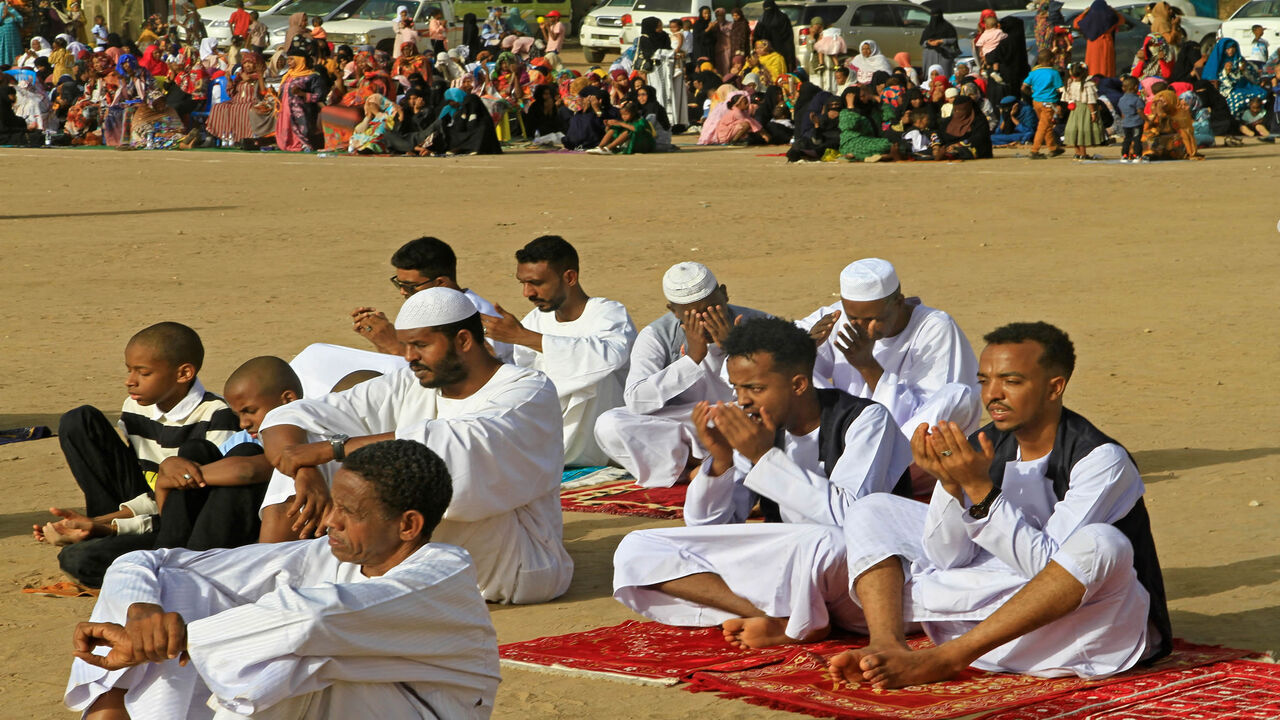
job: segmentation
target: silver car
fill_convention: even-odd
[[[814,17],[821,17],[824,27],[839,27],[851,54],[856,52],[863,40],[875,40],[881,53],[891,58],[899,52],[908,52],[912,63],[918,65],[922,59],[920,36],[930,18],[929,10],[917,4],[896,0],[834,0],[823,2],[777,2],[778,8],[792,23],[797,55],[809,43],[817,39],[809,37],[809,28]],[[762,15],[762,2],[753,2],[743,6],[744,15],[753,23]]]

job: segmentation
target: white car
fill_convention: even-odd
[[[329,42],[335,46],[342,45],[356,46],[368,45],[392,54],[394,49],[395,35],[393,24],[397,17],[397,7],[407,6],[416,29],[425,30],[433,13],[438,9],[442,12],[447,25],[446,41],[449,48],[461,44],[462,26],[454,17],[451,3],[438,0],[353,0],[323,24]],[[417,46],[420,52],[427,52],[432,48],[430,38],[419,36]]]
[[[1273,54],[1280,45],[1280,0],[1254,0],[1242,6],[1227,20],[1221,26],[1220,37],[1234,39],[1240,44],[1242,53],[1247,57],[1253,40],[1252,25],[1260,25],[1264,27],[1263,39],[1269,43],[1270,50]]]
[[[1209,37],[1217,35],[1223,23],[1217,18],[1198,15],[1195,6],[1188,0],[1165,0],[1169,5],[1182,12],[1181,24],[1189,40],[1201,42]],[[1139,17],[1144,17],[1148,2],[1126,2],[1124,3],[1109,3],[1115,10]],[[1064,0],[1062,10],[1064,14],[1086,9],[1092,4],[1092,0]],[[1030,4],[1027,9],[1034,10],[1034,4]]]
[[[325,23],[325,31],[329,30],[327,23],[330,19],[353,4],[361,2],[361,0],[290,0],[270,16],[262,19],[269,29],[268,52],[276,52],[282,47],[285,40],[290,16],[300,12],[307,16],[307,24],[310,28],[310,19],[319,16]]]
[[[620,52],[623,47],[622,37],[624,26],[632,23],[631,9],[635,0],[604,0],[606,1],[586,14],[579,32],[579,39],[587,63],[600,63],[607,52]]]
[[[219,46],[228,48],[231,38],[231,32],[229,19],[236,9],[236,0],[227,0],[224,2],[198,9],[198,14],[206,30],[206,35],[217,40]],[[291,0],[246,0],[244,9],[248,12],[258,11],[261,20],[266,23],[268,17],[272,16],[276,11],[288,4]]]
[[[672,19],[696,21],[701,7],[722,8],[728,14],[732,7],[738,4],[737,0],[635,0],[631,13],[632,22],[624,24],[621,42],[621,47],[628,47],[636,41],[640,33],[640,26],[644,19],[652,16],[660,19],[661,27],[665,30]]]

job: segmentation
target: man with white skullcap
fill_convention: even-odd
[[[896,271],[889,262],[874,257],[851,263],[840,272],[840,301],[816,311],[796,324],[809,331],[819,348],[814,381],[821,387],[831,387],[874,400],[887,407],[908,438],[921,423],[957,422],[967,433],[977,428],[981,415],[977,385],[977,359],[967,339],[953,319],[943,311],[923,305],[918,297],[904,297]]]
[[[725,358],[720,343],[736,323],[767,315],[761,311],[729,304],[726,285],[720,284],[707,266],[694,262],[680,262],[667,270],[662,281],[668,312],[640,331],[632,350],[624,394],[625,406],[601,414],[594,431],[601,448],[645,487],[671,487],[705,456],[690,420],[695,403],[732,401],[733,393],[724,370]]]
[[[260,427],[266,455],[276,469],[263,504],[263,542],[280,541],[320,534],[319,520],[328,506],[331,474],[349,451],[384,439],[411,439],[425,444],[445,461],[453,478],[453,499],[433,539],[465,547],[475,560],[481,593],[490,602],[535,603],[558,597],[569,586],[573,564],[563,547],[559,487],[563,461],[559,402],[552,382],[540,372],[499,362],[485,349],[479,311],[461,291],[434,286],[408,298],[396,319],[397,337],[405,344],[408,367],[358,384],[351,389],[280,407],[268,413]]]
[[[690,481],[683,511],[687,527],[640,530],[626,536],[615,551],[614,597],[650,619],[672,625],[721,626],[729,643],[748,648],[821,639],[834,626],[865,631],[860,610],[849,596],[844,526],[846,514],[871,495],[891,493],[910,496],[909,443],[882,405],[832,389],[817,389],[812,379],[816,349],[805,332],[786,320],[764,317],[736,324],[723,341],[728,377],[736,393],[736,402],[698,402],[691,418],[707,457]],[[746,522],[757,503],[766,523]]]
[[[513,363],[545,372],[555,384],[561,404],[565,465],[582,467],[607,465],[608,457],[595,440],[594,427],[601,413],[623,404],[623,389],[631,347],[637,332],[625,307],[617,301],[588,296],[580,283],[578,253],[569,242],[558,236],[546,235],[536,238],[516,252],[516,278],[522,285],[523,296],[536,306],[522,320],[496,305],[496,315],[482,315],[487,339],[514,345]]]

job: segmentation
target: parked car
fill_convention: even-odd
[[[920,5],[900,0],[834,0],[825,2],[778,2],[778,7],[792,23],[797,52],[815,38],[809,38],[809,27],[814,17],[822,17],[824,27],[839,27],[851,54],[856,53],[861,42],[868,39],[876,42],[881,52],[891,58],[899,52],[907,52],[915,65],[922,61],[922,50],[919,39],[930,18],[930,12]],[[743,6],[744,15],[754,23],[763,12],[762,2],[753,2]]]
[[[1198,8],[1188,0],[1164,0],[1182,13],[1181,24],[1189,39],[1199,42],[1203,42],[1211,37],[1216,36],[1223,23],[1219,18],[1199,15]],[[1112,7],[1130,17],[1136,16],[1139,20],[1146,15],[1147,2],[1124,2],[1119,4],[1111,2]],[[1062,10],[1065,14],[1070,11],[1080,12],[1089,7],[1091,0],[1064,0]]]
[[[356,0],[343,8],[324,24],[328,41],[336,45],[347,45],[351,46],[368,45],[390,53],[394,51],[395,32],[392,26],[398,16],[397,7],[405,6],[410,13],[416,29],[425,30],[432,14],[438,9],[442,12],[447,25],[446,40],[449,48],[461,43],[462,25],[455,19],[451,3],[440,0]],[[417,45],[419,51],[428,51],[431,47],[430,39],[420,35]]]
[[[600,63],[608,52],[620,52],[623,46],[622,39],[624,26],[632,23],[631,9],[635,0],[607,0],[585,15],[579,33],[579,40],[587,63]]]
[[[1256,24],[1264,27],[1263,38],[1269,42],[1272,53],[1280,44],[1280,0],[1254,0],[1242,6],[1222,24],[1219,35],[1222,37],[1235,39],[1241,46],[1241,50],[1246,53],[1253,39],[1252,26]]]
[[[972,35],[976,30],[981,13],[988,9],[994,10],[998,16],[1017,13],[1029,9],[1028,1],[1024,0],[923,0],[921,4],[931,9],[940,9],[946,20],[955,26],[961,39]]]
[[[529,23],[532,30],[536,31],[536,17],[543,16],[554,10],[561,12],[561,20],[572,33],[574,27],[572,0],[508,0],[498,5],[489,0],[454,0],[453,7],[455,16],[461,20],[468,13],[475,14],[479,24],[484,22],[491,7],[501,7],[504,11],[504,16],[518,10]]]
[[[231,32],[229,18],[236,9],[237,0],[226,0],[225,2],[200,8],[197,12],[205,28],[206,35],[215,39],[221,47],[229,46],[231,38]],[[263,21],[285,5],[289,4],[290,0],[245,0],[245,11],[257,11]]]
[[[350,6],[363,0],[292,0],[278,9],[271,16],[261,19],[269,27],[269,51],[274,52],[282,47],[287,34],[287,29],[290,16],[300,12],[307,16],[309,26],[311,18],[318,16],[327,23],[331,18]]]
[[[727,11],[740,4],[738,0],[636,0],[630,14],[633,22],[624,24],[621,42],[622,47],[630,46],[639,36],[639,26],[646,17],[658,17],[664,29],[672,19],[696,19],[701,7],[721,8]]]

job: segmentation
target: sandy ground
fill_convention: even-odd
[[[179,320],[199,329],[209,352],[201,377],[215,391],[239,362],[262,353],[290,357],[311,341],[360,344],[345,317],[358,304],[397,307],[387,258],[398,245],[425,232],[449,240],[460,255],[460,281],[519,314],[526,310],[513,277],[513,250],[542,232],[560,233],[579,248],[587,292],[624,301],[640,325],[661,313],[660,274],[672,263],[690,258],[709,263],[736,301],[794,318],[834,299],[838,269],[858,256],[882,256],[896,263],[905,289],[952,313],[972,341],[1004,321],[1045,319],[1070,331],[1080,356],[1068,403],[1128,446],[1143,469],[1177,634],[1191,640],[1267,650],[1280,648],[1279,460],[1275,276],[1278,213],[1260,198],[1280,179],[1280,154],[1266,146],[1208,152],[1208,162],[1132,166],[1014,159],[958,164],[788,165],[750,150],[706,150],[633,158],[538,154],[430,160],[293,156],[223,152],[2,151],[9,185],[0,202],[0,233],[7,253],[0,274],[7,311],[0,320],[4,370],[0,377],[0,428],[39,423],[55,426],[59,413],[85,402],[113,411],[123,400],[122,348],[132,331],[159,320]],[[82,503],[54,439],[0,447],[0,485],[7,499],[0,520],[0,717],[60,718],[73,624],[89,614],[93,601],[20,595],[19,588],[61,579],[53,550],[31,540],[30,528],[50,506]],[[762,718],[776,712],[687,692],[505,671],[496,717]],[[569,594],[545,606],[492,608],[502,642],[587,629],[633,617],[610,598],[612,550],[627,531],[663,523],[604,515],[566,514],[565,542],[578,567]]]

